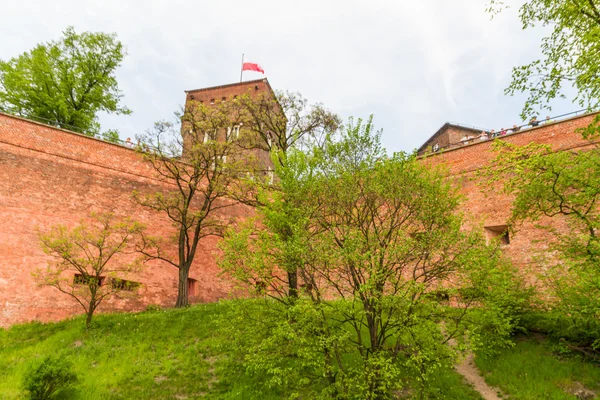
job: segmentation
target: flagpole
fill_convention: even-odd
[[[242,54],[241,70],[240,73],[240,82],[242,82],[243,67],[244,61],[244,54]]]

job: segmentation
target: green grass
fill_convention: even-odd
[[[476,359],[476,363],[488,384],[499,388],[512,399],[527,400],[548,399],[546,400],[578,399],[571,393],[582,385],[600,395],[600,369],[598,365],[582,360],[579,356],[569,355],[558,356],[553,350],[558,349],[550,341],[531,338],[519,338],[513,348],[502,350],[498,356],[492,357],[486,357],[479,355]]]
[[[85,331],[82,317],[51,324],[35,323],[15,326],[7,330],[0,330],[0,400],[23,399],[25,394],[21,387],[24,373],[48,354],[63,357],[70,361],[80,380],[71,399],[193,399],[200,398],[223,399],[279,399],[290,395],[284,388],[270,388],[265,386],[262,378],[246,373],[241,363],[228,353],[225,345],[229,340],[219,326],[225,306],[217,303],[196,306],[181,310],[171,310],[132,314],[101,314],[96,316],[91,330]],[[456,399],[480,399],[479,395],[466,385],[460,376],[450,369],[441,369],[428,385],[433,398]]]

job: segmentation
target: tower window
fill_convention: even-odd
[[[510,245],[510,239],[508,227],[507,225],[500,225],[498,226],[491,226],[485,227],[486,232],[488,236],[488,238],[493,239],[497,239],[503,245]]]
[[[239,137],[240,125],[234,125],[232,129],[232,134],[231,139],[238,139]]]
[[[214,99],[210,99],[210,103],[211,105],[215,104],[215,99],[213,98]]]
[[[226,100],[226,97],[222,97],[221,100],[223,102],[227,101]]]

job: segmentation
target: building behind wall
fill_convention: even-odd
[[[488,238],[496,238],[500,240],[503,252],[526,274],[538,267],[534,259],[547,249],[547,243],[552,239],[546,230],[536,228],[532,222],[526,222],[520,225],[514,234],[507,231],[508,221],[511,215],[513,198],[503,192],[502,182],[497,182],[498,187],[488,188],[484,193],[481,179],[476,172],[489,164],[496,155],[492,149],[493,141],[499,140],[520,146],[535,143],[548,145],[555,151],[585,151],[595,147],[596,143],[585,139],[575,130],[588,126],[597,114],[581,115],[528,128],[524,127],[517,132],[485,140],[475,139],[465,143],[457,142],[443,149],[441,145],[437,152],[432,152],[431,143],[447,141],[449,123],[445,125],[420,148],[422,162],[432,166],[443,164],[447,169],[451,180],[460,187],[460,191],[464,198],[462,209],[469,224],[482,229]],[[546,217],[539,220],[537,224],[554,227],[560,230],[566,224],[566,220],[560,217],[550,218]]]

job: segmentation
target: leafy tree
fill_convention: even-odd
[[[279,91],[274,94],[267,92],[254,96],[247,94],[240,96],[239,100],[244,112],[244,128],[252,139],[245,144],[251,148],[270,152],[274,165],[274,174],[278,176],[286,166],[288,151],[322,144],[326,137],[337,130],[341,123],[340,118],[320,104],[311,104],[299,93]],[[280,180],[260,180],[252,179],[246,181],[237,192],[237,200],[258,208],[270,205],[270,197],[274,191],[278,191],[277,196],[283,196],[281,213],[293,213],[292,198],[286,198],[287,192],[280,184]],[[286,269],[287,281],[287,293],[292,300],[298,296],[297,254],[287,253],[287,259],[280,259],[280,266]],[[279,224],[270,226],[275,229],[280,240],[294,242],[293,231],[286,223],[294,218],[279,218]]]
[[[495,143],[497,154],[490,167],[484,171],[489,187],[502,180],[505,192],[514,196],[511,223],[516,231],[525,221],[534,222],[538,228],[547,232],[545,244],[548,248],[544,252],[547,256],[540,259],[544,266],[541,276],[554,297],[545,299],[545,308],[570,316],[570,325],[596,324],[600,328],[600,287],[598,281],[600,266],[600,239],[598,235],[600,227],[600,216],[598,212],[600,204],[600,152],[597,148],[587,151],[573,151],[553,152],[550,146],[533,143],[522,147],[503,142]],[[586,342],[591,346],[593,339]]]
[[[576,92],[574,99],[581,107],[593,110],[600,106],[600,68],[597,61],[597,55],[600,49],[600,4],[597,0],[528,0],[519,9],[519,17],[525,30],[539,25],[550,28],[549,34],[541,40],[542,57],[526,65],[513,67],[512,82],[504,92],[511,95],[518,92],[526,92],[529,96],[524,105],[522,112],[523,119],[534,115],[536,108],[551,109],[550,102],[556,98],[565,98],[573,87]],[[494,14],[502,10],[506,6],[502,0],[490,0],[488,11]],[[590,134],[596,131],[600,119],[597,118],[586,133]]]
[[[211,236],[222,236],[225,229],[231,222],[222,211],[237,204],[230,196],[235,184],[243,173],[257,168],[250,166],[253,159],[244,152],[241,143],[247,139],[237,132],[243,118],[238,101],[234,100],[213,106],[209,106],[193,101],[189,103],[180,118],[181,130],[177,124],[166,122],[156,123],[154,129],[139,137],[141,154],[165,184],[163,191],[150,194],[133,193],[140,204],[165,214],[176,228],[177,255],[168,253],[158,241],[147,237],[149,246],[144,254],[166,262],[179,270],[179,280],[176,307],[189,306],[188,279],[189,273],[201,239]]]
[[[452,337],[461,337],[467,327],[464,317],[471,306],[487,304],[492,278],[498,284],[508,276],[498,269],[500,255],[495,245],[487,246],[481,234],[461,228],[462,220],[457,211],[459,202],[456,190],[447,183],[440,172],[428,169],[412,156],[400,153],[388,158],[380,144],[379,135],[373,132],[371,121],[359,122],[349,123],[339,142],[329,138],[309,154],[294,150],[287,156],[287,165],[280,175],[285,194],[275,193],[269,205],[259,209],[257,223],[229,233],[223,244],[224,256],[221,264],[225,272],[253,291],[276,301],[266,301],[256,315],[250,306],[240,310],[245,327],[234,326],[248,369],[269,377],[272,384],[292,384],[303,390],[318,391],[323,398],[353,398],[376,399],[389,398],[408,376],[416,377],[425,391],[427,377],[443,364],[450,365],[456,354],[447,344]],[[295,259],[300,287],[298,299],[289,302],[284,277],[289,259]],[[293,231],[285,240],[279,233],[281,224]],[[467,298],[459,294],[467,289],[476,294]],[[442,320],[446,320],[446,329],[439,327]],[[449,298],[457,308],[448,307]]]
[[[37,270],[36,275],[42,285],[51,286],[72,297],[87,312],[86,327],[90,326],[94,313],[103,300],[123,290],[129,291],[138,288],[135,284],[118,278],[118,275],[130,273],[139,269],[142,259],[138,258],[131,263],[118,256],[135,253],[142,248],[141,234],[144,229],[142,225],[129,219],[117,221],[112,213],[92,214],[89,222],[82,221],[79,225],[71,229],[63,225],[57,225],[47,232],[39,235],[42,249],[55,260],[50,262],[45,270]]]
[[[555,153],[547,146],[532,144],[520,148],[504,143],[497,143],[498,154],[491,166],[484,173],[489,184],[503,183],[506,192],[516,196],[511,216],[516,229],[525,221],[532,221],[548,233],[546,241],[552,256],[541,258],[546,287],[554,296],[544,298],[545,308],[570,317],[569,325],[575,329],[589,330],[593,324],[595,331],[587,337],[587,345],[592,344],[600,331],[597,314],[600,309],[598,279],[598,198],[600,183],[600,153],[598,148]],[[575,90],[574,101],[591,111],[600,106],[600,77],[597,57],[600,47],[600,3],[596,0],[572,0],[568,1],[548,0],[528,0],[520,7],[520,17],[524,30],[540,24],[549,27],[549,34],[542,41],[542,58],[527,65],[513,68],[512,82],[505,93],[526,92],[529,96],[523,108],[523,116],[531,115],[536,107],[549,109],[551,100],[565,97],[568,91]],[[589,126],[580,130],[584,137],[596,137],[600,131],[600,115],[597,115]],[[492,14],[504,8],[503,1],[491,0],[489,10]]]
[[[68,27],[60,40],[37,45],[34,49],[8,61],[0,61],[0,110],[19,115],[67,129],[73,130],[93,136],[99,134],[100,128],[97,117],[99,111],[120,114],[131,114],[130,110],[120,105],[120,101],[123,96],[118,87],[115,71],[120,65],[126,53],[121,42],[117,40],[116,34],[84,32],[78,35],[72,27]]]

